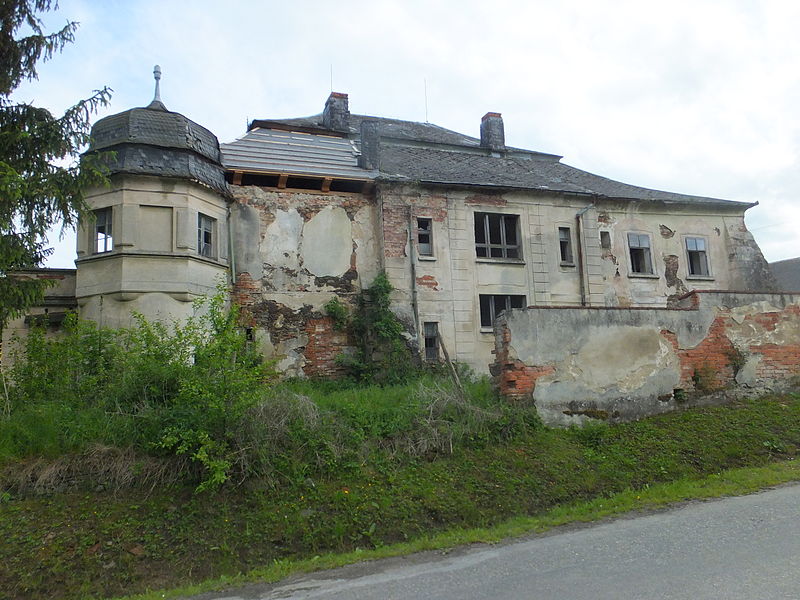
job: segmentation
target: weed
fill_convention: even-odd
[[[733,372],[734,377],[738,374],[745,365],[747,361],[747,356],[742,350],[737,347],[732,345],[727,352],[728,361]]]
[[[706,363],[694,369],[692,380],[696,391],[705,394],[716,391],[718,388],[716,373],[713,367]]]
[[[349,323],[349,311],[346,305],[336,296],[329,300],[323,307],[328,315],[332,318],[335,330],[345,330]]]

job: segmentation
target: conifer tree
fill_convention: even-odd
[[[60,223],[66,228],[75,228],[78,216],[86,210],[82,192],[87,186],[101,184],[106,181],[100,156],[86,156],[81,160],[79,153],[89,140],[91,114],[100,106],[108,104],[110,89],[96,90],[91,97],[76,103],[61,116],[55,116],[47,109],[13,101],[12,94],[23,81],[37,79],[37,63],[50,59],[74,39],[77,23],[71,21],[59,31],[50,34],[45,31],[40,15],[57,7],[57,0],[0,0],[0,329],[11,319],[42,299],[48,281],[16,278],[12,271],[39,266],[52,251],[45,243],[48,229]]]

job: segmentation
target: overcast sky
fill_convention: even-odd
[[[244,134],[247,119],[303,116],[320,113],[331,88],[349,94],[351,112],[430,122],[478,137],[480,117],[488,111],[502,112],[508,145],[558,154],[570,165],[632,184],[678,192],[761,203],[747,212],[747,223],[770,262],[800,255],[800,34],[800,1],[552,1],[356,1],[60,0],[60,9],[44,18],[53,29],[70,20],[80,21],[75,43],[40,68],[40,80],[20,87],[15,97],[60,111],[104,84],[114,89],[112,103],[98,117],[149,104],[153,92],[152,65],[162,66],[162,99],[167,106],[212,130],[223,143]],[[60,243],[50,266],[72,266],[74,235]]]

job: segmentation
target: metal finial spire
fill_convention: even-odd
[[[161,69],[159,65],[155,65],[153,72],[155,80],[155,86],[154,101],[161,101],[160,93],[160,89]]]
[[[154,97],[150,105],[146,108],[153,109],[162,110],[166,111],[167,110],[164,104],[162,103],[160,95],[160,89],[161,69],[159,65],[155,65],[154,68],[153,73],[155,81],[155,88]]]

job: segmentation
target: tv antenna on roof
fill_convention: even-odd
[[[425,77],[424,80],[424,91],[425,113],[425,122],[427,123],[429,122],[428,117],[428,107],[427,86],[427,81]]]
[[[331,62],[330,67],[330,92],[333,92],[333,66]]]

